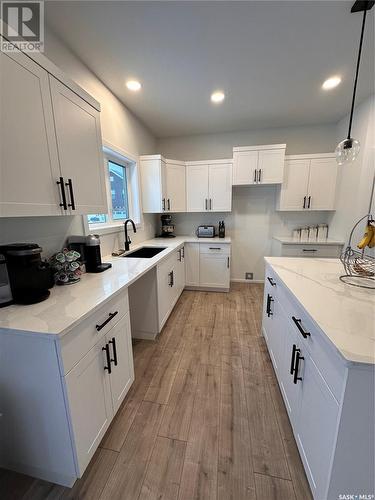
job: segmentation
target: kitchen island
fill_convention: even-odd
[[[276,375],[314,498],[318,500],[339,498],[339,495],[373,495],[375,490],[374,477],[374,401],[375,333],[374,329],[375,309],[375,299],[373,291],[354,287],[343,283],[338,278],[343,273],[341,262],[336,259],[310,259],[271,257],[265,259],[266,265],[263,319],[262,328]]]

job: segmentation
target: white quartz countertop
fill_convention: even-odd
[[[291,236],[275,236],[272,238],[284,244],[290,244],[311,245],[336,245],[334,246],[340,245],[344,245],[343,241],[336,240],[328,238],[328,239],[320,241],[308,241],[296,240]]]
[[[271,267],[320,329],[343,357],[350,362],[375,364],[375,295],[374,290],[360,288],[345,284],[338,279],[343,273],[342,263],[337,259],[332,259],[276,257],[266,257],[265,260]]]
[[[0,333],[12,330],[19,330],[30,333],[62,336],[69,331],[82,320],[93,312],[104,303],[130,285],[185,243],[192,242],[213,242],[230,244],[230,238],[198,238],[194,236],[180,236],[173,238],[160,238],[144,241],[136,245],[132,245],[129,253],[144,246],[159,246],[167,248],[151,259],[140,258],[104,257],[102,262],[111,262],[113,267],[99,274],[88,273],[83,275],[81,281],[73,285],[52,287],[50,298],[40,303],[31,305],[13,305],[0,309]]]

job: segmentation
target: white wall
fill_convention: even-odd
[[[104,140],[133,155],[155,153],[155,139],[148,129],[105,87],[91,71],[51,33],[47,31],[46,36],[46,56],[50,59],[70,77],[100,102],[102,107],[101,116],[102,135]],[[84,234],[81,216],[64,217],[40,217],[0,219],[0,243],[22,241],[39,243],[43,248],[46,256],[62,248],[68,234]],[[102,254],[106,255],[123,245],[123,238],[122,233],[116,233],[102,236]],[[155,230],[155,217],[151,215],[144,215],[144,228],[131,238],[135,242],[139,242],[154,236]]]
[[[265,129],[211,134],[206,134],[181,137],[163,138],[157,140],[157,151],[161,153],[168,158],[174,158],[184,160],[200,160],[226,158],[232,157],[232,147],[241,146],[283,143],[287,143],[287,154],[331,152],[336,142],[336,124],[329,125]]]
[[[356,161],[351,164],[339,167],[337,206],[337,210],[332,217],[330,224],[332,235],[343,239],[347,241],[351,230],[356,221],[368,212],[369,202],[375,167],[375,96],[374,95],[356,107],[353,120],[352,137],[360,141],[361,146],[360,153]],[[339,122],[337,129],[337,143],[347,137],[348,123],[348,116]],[[354,245],[360,240],[364,230],[365,222],[358,227],[354,237]],[[374,214],[374,199],[373,201],[372,213]]]
[[[292,233],[293,228],[313,224],[328,222],[330,217],[327,212],[317,213],[284,213],[275,211],[278,187],[259,186],[255,187],[233,187],[233,197],[232,212],[228,214],[175,214],[176,234],[193,234],[199,224],[217,224],[220,219],[225,221],[227,233],[232,239],[232,255],[231,278],[239,281],[245,278],[245,272],[254,272],[254,280],[263,280],[264,268],[263,257],[271,254],[272,235],[284,236]],[[336,124],[311,127],[285,128],[264,130],[214,134],[178,138],[160,139],[157,143],[157,151],[167,157],[186,160],[225,158],[232,157],[232,148],[237,145],[241,146],[261,144],[287,143],[287,154],[332,152],[336,144]]]

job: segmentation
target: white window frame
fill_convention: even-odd
[[[114,233],[119,233],[123,231],[124,221],[116,221],[112,220],[112,202],[108,164],[108,159],[118,164],[122,165],[126,168],[126,172],[128,199],[129,216],[135,223],[137,229],[143,230],[143,218],[140,193],[139,170],[139,158],[135,155],[113,145],[107,141],[103,141],[103,149],[105,176],[106,187],[107,215],[108,220],[103,223],[89,224],[87,215],[83,215],[83,222],[84,230],[86,235],[94,233],[100,235]]]

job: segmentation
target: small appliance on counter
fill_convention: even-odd
[[[225,238],[225,225],[224,221],[219,221],[219,227],[218,234],[219,238]]]
[[[211,225],[200,225],[202,226],[198,226],[196,233],[197,237],[200,238],[211,238],[215,237],[215,226]]]
[[[0,246],[0,254],[4,255],[10,287],[14,303],[21,304],[32,304],[41,302],[48,298],[50,294],[49,289],[54,286],[53,272],[50,266],[47,262],[42,261],[41,256],[42,249],[39,245],[31,243],[17,243]],[[5,271],[2,263],[3,272]]]
[[[86,236],[70,236],[68,239],[68,248],[81,254],[81,263],[85,264],[86,272],[91,273],[100,273],[112,267],[112,263],[102,263],[100,245],[100,237],[97,235],[90,235]]]
[[[172,223],[172,216],[169,214],[162,214],[161,216],[161,220],[162,232],[160,236],[165,238],[167,237],[171,238],[176,236],[172,233],[174,233],[175,227]]]
[[[4,255],[0,253],[0,308],[9,305],[13,303],[13,297],[11,291],[9,279],[6,262]]]

